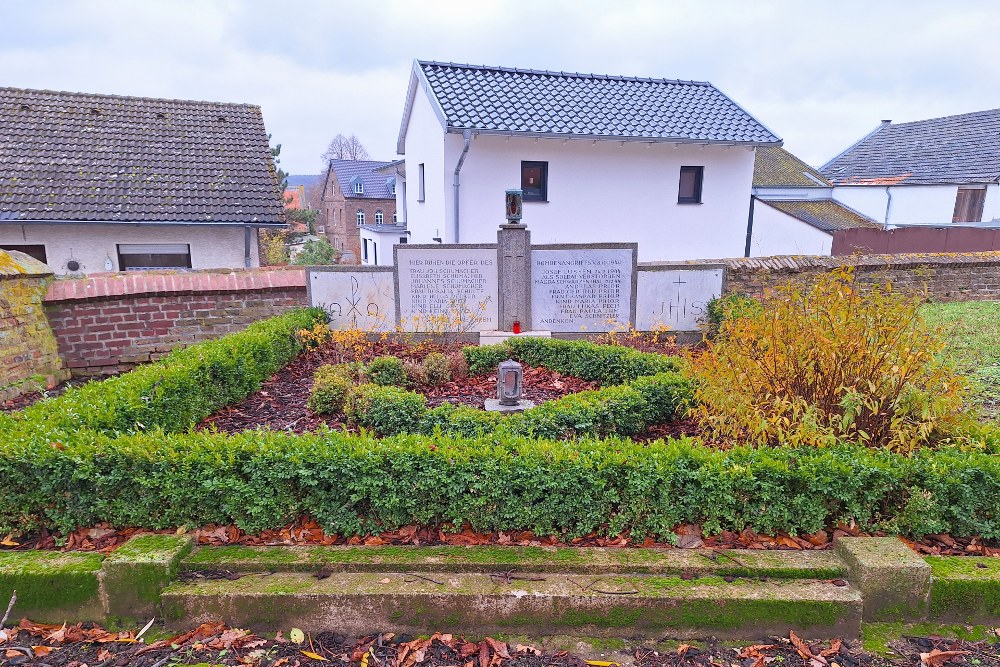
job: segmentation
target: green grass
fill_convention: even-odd
[[[975,394],[987,417],[1000,418],[1000,301],[971,301],[928,304],[922,308],[921,313],[929,324],[941,327],[947,340],[947,353],[956,363],[962,372],[966,373],[973,381]]]

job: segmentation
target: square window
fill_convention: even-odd
[[[680,174],[678,194],[678,204],[698,204],[702,203],[702,188],[704,167],[700,166],[682,166],[680,170]]]
[[[521,161],[521,188],[523,192],[523,201],[547,201],[547,179],[548,163],[540,161]]]
[[[0,243],[0,250],[12,250],[22,252],[43,263],[47,263],[47,256],[44,244],[12,244]]]

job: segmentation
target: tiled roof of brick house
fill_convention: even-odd
[[[283,203],[260,109],[255,105],[158,99],[9,88],[0,88],[0,219],[20,221],[82,221],[182,223],[284,224]]]
[[[1000,181],[1000,109],[995,109],[913,122],[894,124],[886,121],[874,131],[821,167],[820,171],[837,185],[955,184],[992,183]]]
[[[425,78],[449,132],[469,129],[483,133],[599,138],[633,140],[761,145],[780,145],[781,140],[755,118],[710,83],[689,81],[573,73],[421,61],[416,61],[414,74]],[[400,148],[409,112],[409,100],[400,134]]]
[[[394,177],[377,171],[391,163],[384,161],[372,161],[336,159],[330,161],[329,167],[333,172],[345,198],[350,199],[394,199],[395,195],[391,187]],[[363,191],[361,194],[355,193],[353,186],[356,177],[361,182]]]

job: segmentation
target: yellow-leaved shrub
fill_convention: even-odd
[[[923,296],[901,294],[888,283],[861,289],[852,268],[845,268],[823,275],[812,284],[791,283],[772,290],[762,300],[762,309],[748,309],[721,322],[719,335],[693,364],[697,380],[695,415],[708,435],[717,440],[766,445],[830,445],[844,440],[904,452],[932,442],[955,429],[960,420],[967,383],[941,355],[944,342],[917,314]]]

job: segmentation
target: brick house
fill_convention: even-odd
[[[285,227],[283,203],[260,108],[255,105],[158,99],[9,88],[0,88],[0,237],[0,249],[17,250],[41,260],[59,275],[155,268],[186,269],[240,268],[258,266],[257,229]]]
[[[343,263],[354,263],[365,262],[365,254],[362,247],[360,229],[364,226],[387,226],[396,224],[395,176],[377,171],[391,163],[381,161],[331,160],[326,171],[321,198],[322,206],[317,222],[317,231],[325,235],[337,249],[344,251]]]

